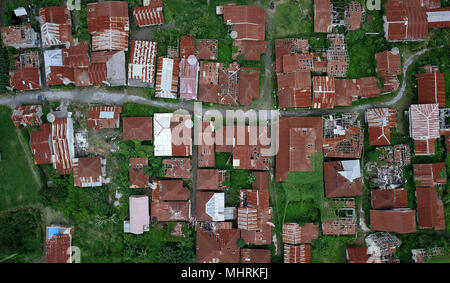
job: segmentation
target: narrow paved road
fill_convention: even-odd
[[[194,110],[194,103],[191,101],[167,102],[159,100],[155,100],[137,96],[129,95],[119,92],[109,92],[93,87],[88,87],[72,90],[48,90],[26,91],[16,95],[10,95],[0,98],[0,105],[7,105],[13,108],[21,104],[36,103],[40,103],[44,100],[52,102],[59,101],[64,101],[87,104],[114,104],[121,105],[128,102],[150,105],[174,110],[179,109],[184,109],[192,113]],[[378,103],[362,105],[350,108],[336,109],[301,110],[291,111],[280,111],[282,116],[300,116],[323,115],[348,112],[357,112],[375,107],[384,107],[393,105],[402,99],[406,90],[406,74],[409,67],[415,60],[418,57],[422,55],[430,49],[424,49],[411,56],[405,63],[403,67],[403,81],[400,89],[396,96],[390,100]],[[273,76],[271,53],[272,52],[271,35],[271,28],[268,37],[268,52],[266,58],[266,78],[264,88],[262,92],[265,103],[258,106],[253,110],[266,110],[270,109],[272,92],[270,80]],[[203,108],[203,113],[209,110],[219,110],[224,116],[226,109],[219,109],[214,107],[212,108]],[[270,27],[272,19],[268,16],[268,27]],[[244,109],[241,107],[227,107],[230,109]]]

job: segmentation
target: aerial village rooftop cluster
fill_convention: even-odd
[[[238,243],[241,238],[245,245],[267,247],[274,239],[274,224],[270,198],[271,180],[285,182],[289,173],[314,171],[312,157],[319,153],[334,160],[323,162],[324,209],[331,212],[319,223],[282,223],[282,238],[285,263],[310,263],[311,242],[321,235],[355,235],[358,224],[354,198],[363,195],[363,167],[372,173],[370,182],[377,188],[371,191],[370,229],[365,248],[346,248],[348,262],[399,262],[394,252],[402,243],[394,234],[414,233],[418,229],[445,229],[444,205],[437,192],[448,182],[439,172],[446,170],[445,163],[414,164],[414,179],[420,183],[416,191],[417,202],[416,209],[411,208],[400,172],[402,166],[411,164],[411,154],[429,156],[434,154],[436,140],[443,136],[450,138],[450,128],[445,123],[449,110],[445,108],[445,79],[437,66],[424,66],[426,73],[418,74],[418,103],[410,106],[408,115],[414,147],[391,144],[391,130],[397,126],[397,112],[395,108],[375,108],[367,110],[362,120],[357,111],[316,117],[280,117],[277,141],[279,150],[272,165],[271,157],[263,154],[264,145],[251,143],[250,133],[254,131],[260,135],[270,135],[269,127],[248,125],[218,127],[212,122],[199,122],[200,135],[211,137],[214,143],[193,145],[193,116],[171,113],[158,113],[150,117],[121,117],[122,107],[118,105],[90,105],[88,120],[89,130],[122,129],[123,140],[151,141],[154,146],[154,156],[164,157],[165,178],[155,179],[144,173],[148,158],[129,158],[130,189],[147,188],[148,194],[129,196],[129,219],[122,224],[125,233],[142,234],[150,230],[152,222],[185,222],[195,226],[197,262],[201,263],[218,262],[269,263],[272,252],[268,249],[240,247]],[[171,47],[167,56],[157,57],[157,41],[129,40],[130,22],[127,2],[107,1],[87,5],[87,26],[93,41],[84,43],[71,36],[71,11],[65,7],[40,8],[41,34],[37,33],[28,25],[1,28],[4,45],[22,49],[42,47],[44,63],[36,51],[27,51],[16,58],[15,70],[10,71],[10,88],[21,91],[34,90],[46,85],[105,86],[126,86],[155,88],[155,98],[190,100],[236,106],[247,106],[260,96],[260,74],[257,68],[241,67],[236,61],[227,66],[217,60],[218,40],[182,36],[178,47]],[[314,0],[314,32],[326,33],[330,46],[325,50],[313,50],[306,38],[275,39],[275,68],[278,108],[332,109],[337,106],[350,106],[358,99],[376,97],[399,90],[402,65],[400,49],[396,48],[375,54],[379,77],[347,78],[349,61],[344,34],[331,33],[334,28],[343,26],[350,30],[359,30],[365,11],[359,2],[353,1],[347,6],[343,20],[338,17],[330,0]],[[43,110],[41,105],[22,105],[14,109],[11,117],[15,126],[40,126],[31,133],[30,144],[35,164],[51,164],[62,175],[72,175],[75,187],[101,187],[109,182],[105,167],[107,161],[101,156],[78,157],[75,152],[72,112],[53,112],[46,116],[48,123],[42,123]],[[450,27],[450,8],[440,8],[439,1],[410,1],[388,0],[385,6],[384,29],[388,41],[419,41],[427,38],[429,29]],[[245,60],[258,61],[267,50],[266,31],[266,12],[258,7],[228,4],[216,7],[216,13],[230,29],[235,51],[233,58],[243,55]],[[215,152],[231,152],[233,168],[251,170],[255,177],[251,189],[240,190],[238,207],[225,207],[228,172],[215,168]],[[55,226],[47,228],[47,262],[65,262],[69,259],[65,252],[76,232],[76,227]],[[150,0],[132,10],[137,28],[164,24],[162,0]],[[373,162],[361,163],[364,144],[364,119],[368,129],[369,144],[382,152],[379,159],[385,161],[383,165]],[[414,250],[413,256],[418,263],[429,254],[423,250]],[[193,192],[183,186],[183,180],[196,179]],[[234,143],[239,131],[246,134],[245,141],[242,145]],[[183,128],[182,136],[173,135],[174,128]],[[129,50],[128,63],[124,53]]]

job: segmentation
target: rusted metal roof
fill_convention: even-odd
[[[131,86],[144,87],[148,87],[152,88],[154,86],[155,76],[155,67],[156,61],[157,43],[155,42],[149,41],[133,40],[131,43],[131,47],[128,68],[128,85]]]
[[[46,241],[46,263],[66,263],[70,260],[71,256],[68,252],[71,246],[71,236],[67,234],[60,235],[53,235],[52,238]]]
[[[269,141],[270,137],[268,133],[268,126],[250,126],[236,125],[232,152],[233,156],[233,167],[236,169],[261,170],[268,170],[270,162],[269,157],[270,156],[262,154],[264,149],[267,153],[269,149],[269,145],[263,145],[262,141]]]
[[[192,55],[195,55],[195,39],[193,36],[183,35],[180,42],[180,58],[187,58]]]
[[[369,261],[369,256],[367,253],[367,248],[347,248],[346,251],[346,256],[349,263],[368,263]]]
[[[73,160],[73,171],[74,185],[78,187],[84,187],[101,186],[102,182],[102,172],[101,157],[94,157],[92,158],[77,158]]]
[[[361,86],[356,79],[335,79],[335,106],[351,106],[353,101],[356,101],[361,95]]]
[[[433,187],[417,187],[416,190],[417,203],[418,221],[419,227],[422,229],[426,229],[445,230],[445,219],[444,206],[443,201],[439,198],[435,188]]]
[[[104,1],[106,2],[92,3],[87,4],[87,24],[89,33],[92,35],[92,51],[111,50],[128,50],[129,17],[128,16],[128,3],[124,1]]]
[[[255,182],[252,183],[252,188],[256,190],[267,190],[269,187],[269,177],[268,172],[255,171],[251,172],[254,174],[256,178]]]
[[[292,246],[294,245],[285,244],[284,247],[284,263],[310,263],[310,245],[308,244],[304,245]]]
[[[333,108],[335,104],[335,96],[336,90],[335,85],[335,81],[334,77],[324,76],[313,76],[313,108],[317,109],[320,108]]]
[[[390,128],[397,128],[396,117],[396,109],[382,108],[374,108],[366,110],[366,117],[368,125],[369,135],[369,142],[371,146],[378,146],[389,145],[391,144],[390,133]]]
[[[9,46],[14,47],[19,49],[22,48],[28,48],[39,47],[39,42],[37,34],[34,30],[30,25],[24,25],[22,26],[16,26],[0,27],[4,47],[5,46]]]
[[[183,180],[155,180],[152,184],[152,201],[186,201],[190,199],[190,192],[187,188],[183,187]]]
[[[155,96],[162,98],[170,98],[175,99],[177,98],[178,86],[179,58],[170,58],[158,57],[157,73],[156,80],[156,89]]]
[[[419,182],[418,186],[425,187],[433,187],[437,185],[442,185],[447,184],[446,173],[446,163],[434,163],[430,164],[413,164],[414,173],[414,177],[417,182]]]
[[[71,118],[56,118],[52,125],[52,142],[54,155],[54,159],[52,158],[53,163],[55,168],[60,172],[58,173],[65,175],[69,175],[71,171],[72,167],[72,160],[74,156],[73,133],[73,123]]]
[[[353,160],[347,161],[340,161],[324,162],[324,176],[325,194],[327,198],[337,197],[362,196],[362,183],[361,170],[359,160]]]
[[[186,179],[190,178],[191,162],[192,161],[188,158],[175,158],[171,159],[164,159],[163,162],[163,166],[165,170],[165,178],[181,178]]]
[[[439,107],[446,107],[445,96],[445,78],[443,73],[436,73],[417,74],[418,94],[418,104],[439,104]]]
[[[247,106],[251,104],[253,100],[259,97],[259,82],[260,84],[259,78],[260,74],[257,68],[241,68],[239,78],[239,91],[238,100],[241,105],[245,105]]]
[[[407,1],[401,0],[389,0],[385,5],[386,14],[385,17],[385,31],[387,39],[392,41],[423,40],[428,38],[428,21],[426,15],[425,9],[421,4],[421,0],[411,0]]]
[[[65,7],[61,7],[51,6],[53,7],[41,8],[39,11],[40,17],[42,18],[43,22],[41,26],[42,43],[44,48],[46,48],[55,45],[59,45],[73,42],[72,33],[71,22],[71,18],[70,11]]]
[[[153,140],[153,125],[152,117],[123,117],[123,139],[126,140],[138,139],[139,140]]]
[[[200,71],[199,63],[195,56],[191,56],[188,58],[182,58],[179,66],[180,70],[179,72],[180,88],[179,93],[180,91],[180,99],[191,100],[197,100],[198,91],[199,69]]]
[[[28,90],[41,89],[40,72],[39,68],[20,68],[20,69],[9,71],[10,81],[10,85],[12,89],[19,90]]]
[[[278,74],[283,72],[283,60],[285,55],[296,54],[304,55],[308,55],[310,46],[309,45],[308,40],[304,39],[294,39],[281,39],[275,40],[276,68],[276,73]],[[293,62],[288,62],[291,64]]]
[[[408,207],[408,203],[407,192],[405,189],[400,188],[398,189],[388,189],[382,190],[380,189],[371,191],[371,203],[373,209],[387,209],[400,208],[404,208]]]
[[[314,32],[318,32],[327,33],[331,32],[332,28],[332,5],[330,1],[331,0],[314,0]]]
[[[302,243],[311,243],[312,240],[318,238],[318,226],[312,223],[308,223],[302,226],[296,223],[284,223],[282,232],[283,242],[285,243],[294,245]]]
[[[89,129],[99,130],[105,128],[119,128],[120,120],[120,114],[122,111],[122,107],[118,106],[92,106],[89,108],[88,121],[88,125]]]
[[[50,142],[51,130],[51,124],[45,123],[40,126],[40,130],[32,131],[30,139],[30,144],[34,159],[34,163],[38,165],[43,164],[52,164],[52,150]]]
[[[426,13],[428,24],[428,28],[446,28],[450,27],[450,7],[442,7],[444,8],[431,9],[427,10]]]
[[[164,24],[163,5],[162,0],[152,0],[146,5],[139,7],[133,7],[133,14],[136,26],[141,27],[151,26]]]
[[[285,108],[312,107],[311,77],[311,73],[308,71],[298,71],[285,74],[278,74],[277,78],[278,88],[278,92],[279,108]]]
[[[276,156],[276,180],[280,182],[285,181],[289,172],[294,171],[313,171],[310,155],[315,154],[322,149],[322,119],[319,117],[280,117],[279,126],[278,152]]]
[[[11,118],[15,126],[17,127],[21,125],[25,127],[34,125],[38,125],[42,124],[41,117],[43,113],[42,112],[42,106],[40,105],[21,105],[23,106],[18,106],[12,111]]]
[[[403,209],[401,210],[370,210],[370,216],[371,230],[377,231],[394,232],[401,234],[412,233],[416,233],[416,211],[409,209]]]

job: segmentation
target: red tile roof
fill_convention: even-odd
[[[315,0],[314,3],[314,32],[321,32],[326,33],[331,32],[332,28],[332,8],[331,10],[332,5],[330,1],[331,0]]]
[[[164,24],[163,5],[162,0],[151,0],[148,6],[136,7],[133,8],[133,14],[136,26],[141,27]]]
[[[276,74],[282,73],[284,68],[283,63],[285,55],[295,54],[297,53],[301,55],[308,55],[310,46],[309,45],[308,40],[304,39],[294,39],[281,39],[275,40],[276,67]],[[288,58],[295,59],[289,56]],[[290,65],[293,63],[289,61]]]
[[[234,127],[235,129],[235,142],[232,149],[233,159],[233,167],[236,169],[261,170],[269,170],[269,155],[268,157],[269,146],[263,145],[262,142],[267,141],[270,137],[268,134],[268,126],[242,126],[238,125]]]
[[[41,125],[40,130],[32,131],[30,139],[30,144],[34,159],[35,164],[39,165],[42,164],[52,164],[52,151],[50,142],[51,132],[51,124],[46,123]]]
[[[75,81],[74,68],[67,66],[50,66],[50,72],[46,79],[47,81],[47,85],[60,85],[64,84],[75,83]]]
[[[259,82],[260,84],[259,77],[260,75],[258,69],[254,68],[241,68],[239,78],[239,91],[238,100],[241,105],[245,105],[247,106],[251,104],[253,100],[259,97]]]
[[[190,215],[190,192],[188,189],[183,187],[183,180],[158,180],[153,182],[152,187],[151,219],[155,218],[159,221],[189,221]]]
[[[192,55],[195,55],[195,39],[193,36],[183,35],[180,42],[180,58],[187,58]]]
[[[414,173],[414,177],[417,182],[419,182],[418,186],[425,187],[433,187],[439,185],[447,184],[446,171],[446,163],[434,163],[432,164],[413,164]]]
[[[71,236],[66,234],[61,235],[53,235],[52,238],[47,240],[46,245],[46,263],[67,263],[71,257],[71,255],[67,253],[68,250],[71,246]]]
[[[236,40],[265,40],[265,17],[266,19],[265,11],[255,6],[241,5],[228,4],[223,6],[223,19],[225,24],[229,25],[233,25],[233,29],[237,34]]]
[[[224,176],[222,172],[217,169],[198,169],[197,174],[197,190],[224,190],[226,187],[222,184],[224,180]]]
[[[404,208],[408,207],[408,203],[407,192],[405,189],[389,189],[383,190],[380,189],[376,190],[371,190],[371,203],[373,209],[385,209],[400,208]]]
[[[416,210],[405,209],[403,210],[370,210],[370,217],[371,229],[375,231],[395,232],[401,234],[412,233],[416,233]]]
[[[87,24],[89,33],[92,35],[92,51],[109,50],[128,50],[129,17],[128,16],[128,3],[124,1],[104,1],[106,2],[92,3],[87,4]]]
[[[89,129],[99,130],[105,128],[119,128],[120,118],[120,114],[122,111],[122,107],[118,106],[90,106],[89,110],[88,119],[88,125]]]
[[[42,124],[41,116],[43,115],[42,110],[42,106],[40,105],[21,105],[23,106],[18,106],[12,111],[11,118],[15,126],[17,127],[21,125],[25,127],[29,126],[38,125]]]
[[[163,166],[165,169],[165,178],[181,178],[186,179],[190,178],[191,162],[192,161],[188,158],[176,158],[172,159],[164,159],[163,162]]]
[[[198,100],[204,102],[214,103],[218,103],[219,79],[219,70],[223,68],[223,63],[211,62],[207,62],[201,61],[200,64],[199,90],[198,96]]]
[[[338,219],[335,219],[322,221],[322,231],[323,235],[355,235],[356,233],[356,220],[354,219],[349,219],[342,218]]]
[[[216,263],[220,262],[229,263],[239,263],[240,259],[240,251],[237,242],[240,237],[240,229],[219,229],[212,232],[208,232],[197,226],[196,230],[197,234],[196,241],[196,247],[197,263]]]
[[[347,248],[346,251],[346,256],[349,263],[368,263],[369,261],[369,257],[367,253],[367,248]]]
[[[363,9],[362,5],[358,2],[357,1],[354,1],[350,2],[347,8],[347,11],[345,19],[347,25],[347,29],[350,30],[356,30],[360,29],[361,24],[363,17]]]
[[[284,263],[310,263],[310,249],[311,249],[309,244],[296,246],[285,244],[284,247]]]
[[[302,226],[296,223],[284,223],[282,232],[283,242],[289,244],[293,245],[303,243],[311,243],[312,240],[318,238],[319,231],[318,230],[318,226],[312,223],[308,223]]]
[[[285,181],[289,172],[294,171],[312,171],[313,169],[310,157],[311,154],[315,154],[322,149],[322,119],[319,117],[280,117],[279,126],[278,152],[276,156],[276,180],[280,182]]]
[[[200,60],[215,60],[217,59],[218,47],[218,40],[206,39],[198,39],[197,41],[196,39],[195,50],[195,54],[199,61]]]
[[[414,140],[427,141],[431,142],[431,141],[440,137],[439,128],[439,104],[420,104],[418,105],[411,105],[410,112],[410,131],[411,136]],[[416,155],[417,153],[417,147],[416,149]]]
[[[40,72],[39,68],[20,68],[20,69],[9,71],[10,81],[10,85],[12,89],[19,90],[28,90],[41,89]]]
[[[278,74],[277,78],[278,88],[278,97],[279,107],[282,108],[312,107],[311,77],[311,73],[304,71],[297,71],[292,73],[282,74]]]
[[[368,125],[369,135],[369,144],[372,146],[378,146],[389,145],[391,144],[390,133],[390,128],[397,128],[396,117],[396,109],[382,108],[374,108],[366,110],[366,116]]]
[[[387,50],[382,52],[376,53],[377,68],[377,72],[380,72],[382,76],[386,75],[390,75],[397,76],[402,74],[402,69],[401,58],[400,53],[396,53]]]
[[[313,108],[333,108],[335,104],[335,96],[336,90],[335,85],[335,81],[334,77],[322,76],[313,76]]]
[[[102,183],[102,172],[101,157],[94,157],[92,158],[77,158],[73,160],[73,171],[74,185],[77,187],[92,186],[92,184]]]
[[[270,250],[260,249],[241,249],[241,263],[270,263],[271,261],[271,252]]]
[[[183,187],[183,180],[157,180],[153,181],[152,196],[152,200],[169,201],[185,201],[190,199],[190,192],[187,188]]]
[[[123,117],[123,139],[126,140],[138,139],[139,140],[153,140],[153,130],[152,123],[153,125],[152,117]]]
[[[129,162],[131,168],[129,170],[130,188],[148,188],[149,186],[149,176],[144,173],[143,168],[143,167],[148,165],[148,158],[131,158],[130,157]]]
[[[438,195],[434,187],[430,187],[426,188],[422,187],[418,187],[416,190],[417,203],[418,221],[419,227],[422,229],[427,229],[444,230],[446,226],[445,225],[445,219],[444,206],[443,201],[438,198]]]
[[[340,161],[324,162],[324,176],[325,194],[327,198],[337,197],[362,196],[362,180],[360,171],[359,160],[355,160],[358,162],[351,161],[353,162],[347,161]],[[348,162],[349,169],[345,167],[346,162]]]
[[[253,41],[235,40],[237,41],[233,41],[233,46],[237,47],[237,52],[231,55],[233,59],[237,59],[239,55],[243,55],[243,59],[249,61],[257,61],[261,60],[261,55],[265,53],[266,53],[267,47],[267,41]]]
[[[439,107],[445,107],[446,103],[445,100],[445,78],[443,73],[436,73],[417,74],[418,94],[418,104],[439,104]]]
[[[237,103],[239,92],[239,71],[240,67],[238,63],[234,62],[235,63],[230,64],[228,68],[220,68],[219,73],[218,103],[220,104],[229,105],[233,105],[238,106],[238,101]]]
[[[201,122],[201,128],[199,132],[198,149],[198,167],[215,167],[215,148],[214,144],[215,140],[214,129],[214,124],[211,122]]]

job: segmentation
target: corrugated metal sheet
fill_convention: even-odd
[[[375,231],[396,232],[400,234],[412,233],[416,232],[416,210],[405,209],[403,210],[370,210],[370,217],[371,229]]]
[[[128,85],[145,87],[143,86],[153,87],[155,78],[155,67],[156,61],[157,43],[155,42],[149,41],[133,40],[131,44],[131,48],[128,69]]]
[[[163,98],[171,98],[176,99],[178,90],[178,78],[179,58],[167,58],[159,57],[158,60],[157,72],[156,83],[156,91],[155,96]]]

